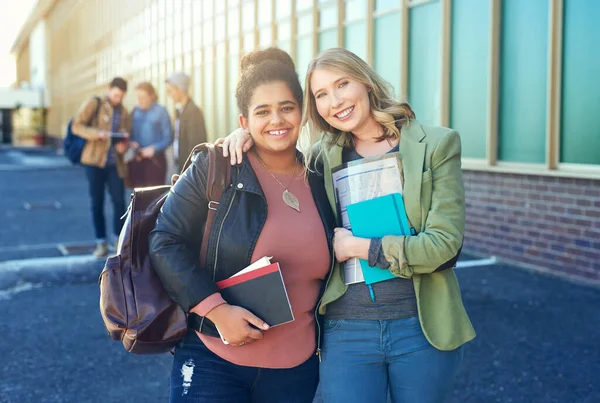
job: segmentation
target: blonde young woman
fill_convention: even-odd
[[[344,228],[335,228],[334,247],[339,264],[354,257],[368,260],[370,265],[392,272],[397,278],[372,285],[377,302],[372,301],[366,284],[345,285],[340,264],[336,265],[319,307],[319,312],[326,316],[320,375],[320,388],[324,402],[385,402],[388,392],[393,402],[442,402],[451,390],[462,356],[462,345],[476,336],[463,305],[460,290],[453,268],[462,247],[465,223],[465,206],[461,167],[461,148],[459,134],[451,129],[421,125],[408,104],[395,101],[391,87],[365,62],[346,49],[329,49],[310,62],[305,83],[304,122],[324,133],[310,151],[323,163],[325,184],[331,206],[335,211],[331,170],[344,162],[394,152],[401,153],[404,170],[404,200],[408,217],[417,232],[415,236],[388,236],[372,239],[357,238]],[[238,131],[224,141],[233,163],[252,145],[252,141]]]

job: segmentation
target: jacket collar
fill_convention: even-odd
[[[246,154],[244,152],[243,156],[242,163],[236,166],[237,175],[232,176],[233,184],[234,187],[239,190],[255,193],[264,197],[264,193],[261,187],[258,179]],[[304,161],[303,154],[297,150],[296,155],[297,159],[302,162]]]

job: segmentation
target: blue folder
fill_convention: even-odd
[[[410,225],[407,217],[402,196],[396,193],[348,205],[347,210],[348,216],[353,234],[358,237],[367,238],[379,238],[389,235],[411,235]],[[382,269],[378,267],[370,267],[366,260],[360,259],[360,262],[366,284],[370,284],[391,279],[395,277],[389,270]]]

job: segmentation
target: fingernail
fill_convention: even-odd
[[[267,330],[269,329],[269,325],[265,323],[264,322],[262,326],[263,328],[263,329]]]

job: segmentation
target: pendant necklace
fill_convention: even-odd
[[[299,212],[300,212],[300,207],[298,198],[292,193],[288,189],[291,184],[295,178],[297,169],[295,169],[291,179],[287,187],[282,184],[279,180],[269,169],[258,155],[256,152],[255,154],[258,160],[261,164],[276,181],[284,190],[282,196],[284,203],[291,208]]]

